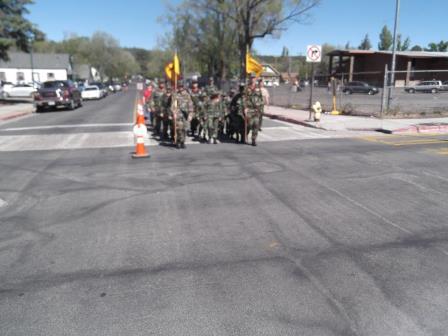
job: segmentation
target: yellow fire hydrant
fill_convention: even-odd
[[[321,117],[322,109],[321,105],[319,101],[317,101],[312,107],[314,114],[314,121],[320,121]]]

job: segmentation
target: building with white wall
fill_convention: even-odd
[[[20,52],[10,52],[9,55],[10,60],[6,61],[0,60],[0,80],[13,83],[13,84],[24,83],[32,83],[34,81],[39,83],[51,80],[66,80],[72,76],[72,66],[70,60],[70,56],[67,54],[53,54],[33,53],[31,58],[31,54]]]

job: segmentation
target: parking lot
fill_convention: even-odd
[[[393,116],[406,116],[413,114],[420,116],[439,116],[444,113],[448,113],[448,91],[433,94],[429,93],[406,93],[403,88],[393,88],[391,96],[390,109],[388,115]],[[342,111],[349,114],[381,116],[382,90],[380,87],[379,93],[375,95],[359,94],[353,94],[349,95],[338,91],[337,98],[337,108]],[[282,86],[268,88],[270,93],[271,104],[279,106],[294,106],[300,108],[308,108],[311,88],[307,87],[298,92],[293,92],[291,86],[287,85],[280,85]],[[325,87],[315,87],[313,90],[313,101],[320,101],[325,111],[332,111],[332,93]]]

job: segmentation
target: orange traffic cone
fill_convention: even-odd
[[[136,148],[135,153],[132,154],[132,158],[144,158],[149,157],[149,155],[145,148],[144,144],[144,140],[147,136],[147,128],[144,122],[144,116],[139,114],[137,117],[137,122],[133,129],[133,131],[136,141]]]

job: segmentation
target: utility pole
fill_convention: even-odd
[[[395,13],[394,30],[393,41],[392,60],[391,71],[389,87],[388,92],[388,97],[387,110],[389,110],[390,106],[392,86],[395,82],[396,59],[397,39],[397,35],[399,19],[400,5],[400,0],[396,0],[396,8]]]
[[[31,79],[32,85],[34,88],[34,66],[33,53],[33,49],[34,37],[32,34],[29,38],[30,48],[30,56],[31,74]]]

